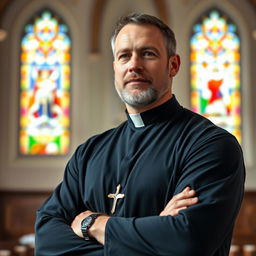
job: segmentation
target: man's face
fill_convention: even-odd
[[[151,105],[171,96],[171,91],[172,77],[178,72],[179,64],[179,57],[176,55],[168,58],[165,40],[160,30],[156,27],[152,25],[146,25],[128,24],[122,28],[117,37],[115,42],[114,59],[115,83],[116,90],[123,101],[130,106],[136,109],[139,109]]]

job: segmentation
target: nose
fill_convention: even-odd
[[[128,64],[128,71],[131,72],[137,72],[135,73],[142,71],[143,69],[143,63],[140,57],[136,54],[134,54],[130,59],[129,63]]]

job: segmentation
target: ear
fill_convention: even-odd
[[[181,62],[180,61],[180,56],[176,54],[172,56],[169,59],[169,75],[170,77],[174,77],[178,72],[180,67]]]

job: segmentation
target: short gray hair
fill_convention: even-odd
[[[111,43],[113,54],[114,54],[115,45],[116,37],[123,27],[129,24],[147,25],[151,25],[155,26],[160,29],[161,33],[162,33],[166,43],[167,52],[169,57],[175,54],[176,52],[176,41],[174,32],[164,23],[159,19],[157,17],[146,14],[134,13],[133,13],[126,16],[121,17],[116,24],[116,26],[112,35],[111,39]]]

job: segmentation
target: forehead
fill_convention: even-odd
[[[118,34],[115,41],[115,46],[116,50],[120,49],[121,48],[133,47],[137,46],[140,47],[144,45],[153,46],[159,48],[165,48],[165,41],[162,33],[159,28],[153,25],[143,24],[128,24],[123,27]]]

